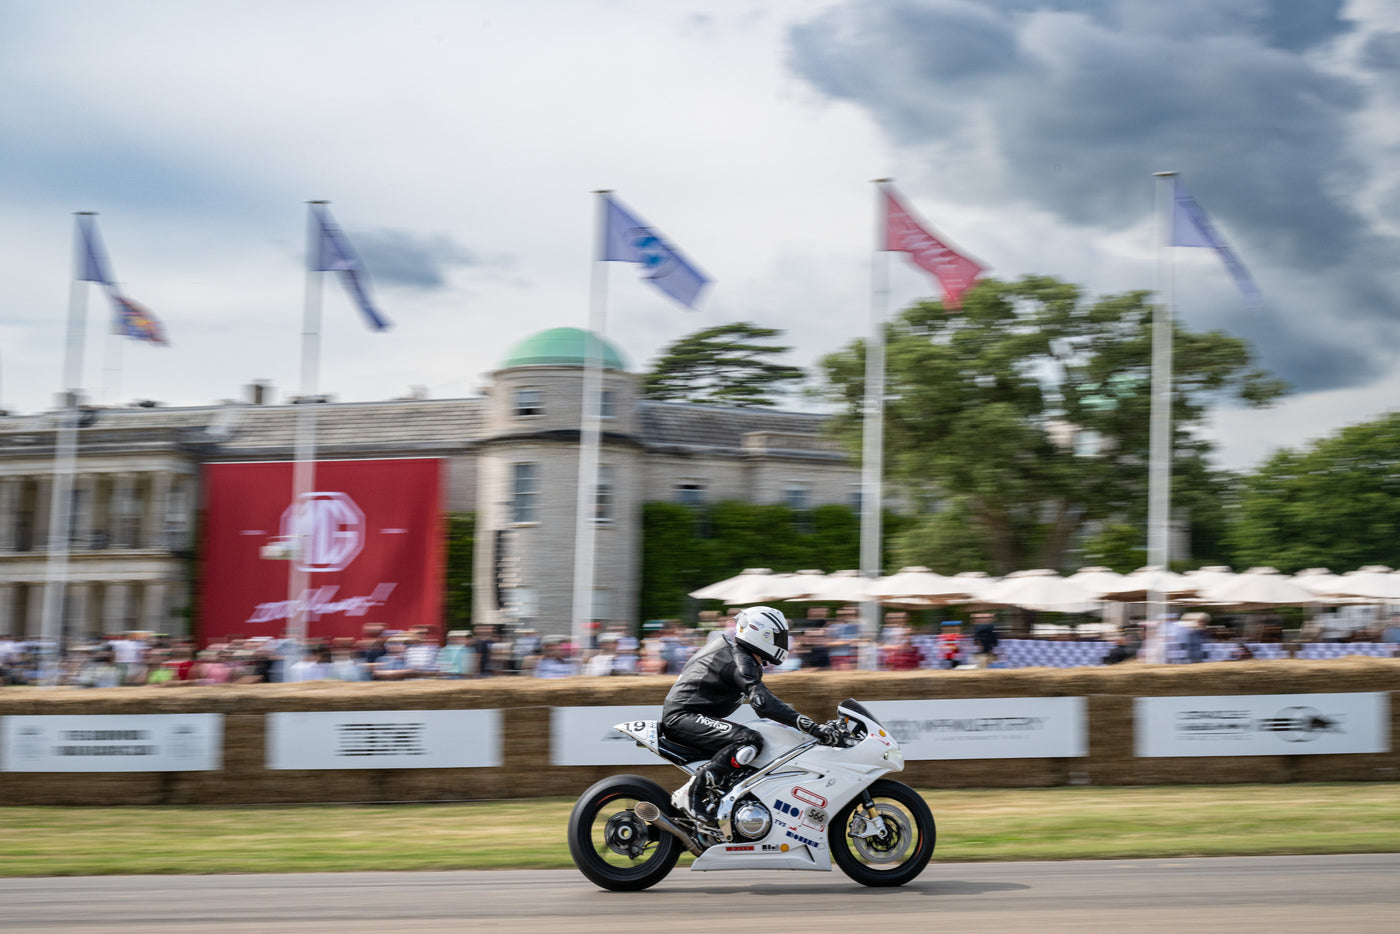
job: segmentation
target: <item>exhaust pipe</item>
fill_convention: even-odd
[[[637,803],[633,810],[637,817],[649,825],[656,826],[680,840],[689,852],[698,857],[703,854],[704,849],[698,845],[691,836],[662,814],[660,808],[651,801],[642,801]]]

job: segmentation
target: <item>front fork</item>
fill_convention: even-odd
[[[874,806],[873,798],[868,789],[861,790],[861,805],[858,811],[859,821],[853,821],[850,831],[851,837],[876,837],[883,836],[887,831],[885,823]]]

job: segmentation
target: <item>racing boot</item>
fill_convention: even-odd
[[[697,769],[691,786],[689,807],[692,814],[697,820],[706,823],[713,823],[716,816],[715,812],[720,796],[719,788],[722,777],[720,773],[723,767],[712,761],[704,764]]]

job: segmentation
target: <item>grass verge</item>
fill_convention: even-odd
[[[0,876],[543,868],[571,867],[564,835],[572,800],[556,799],[435,805],[147,808],[0,808]],[[967,861],[1331,853],[1400,851],[1400,795],[1395,784],[1324,784],[924,791],[939,827],[935,861]]]

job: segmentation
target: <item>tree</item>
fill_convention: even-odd
[[[467,628],[471,623],[473,592],[473,565],[475,513],[465,512],[448,512],[447,517],[447,535],[445,553],[443,621],[447,629]]]
[[[1338,572],[1369,564],[1400,565],[1400,411],[1375,421],[1351,426],[1302,450],[1285,449],[1275,454],[1261,469],[1241,481],[1240,499],[1228,536],[1242,564],[1272,566],[1290,574],[1307,567],[1327,567]]]
[[[951,313],[936,301],[917,304],[904,311],[887,328],[886,476],[903,486],[910,500],[932,513],[948,508],[967,531],[953,543],[956,526],[942,519],[928,528],[963,560],[980,553],[983,565],[998,574],[1031,567],[1063,568],[1074,542],[1090,523],[1123,522],[1145,527],[1150,399],[1151,308],[1146,292],[1136,291],[1085,302],[1076,286],[1045,276],[1029,276],[1014,282],[986,280],[965,296],[961,313]],[[1218,509],[1227,480],[1207,464],[1208,444],[1193,434],[1210,402],[1230,393],[1255,406],[1265,404],[1283,392],[1283,383],[1254,368],[1245,342],[1220,332],[1195,333],[1176,327],[1173,378],[1174,504],[1206,513]],[[835,428],[853,450],[859,447],[864,387],[864,343],[860,342],[823,360],[824,394],[842,407]]]
[[[806,378],[802,368],[772,362],[772,357],[789,352],[792,348],[764,343],[781,335],[782,331],[741,322],[704,329],[672,343],[645,377],[643,394],[649,399],[738,406],[772,406],[786,387]]]

